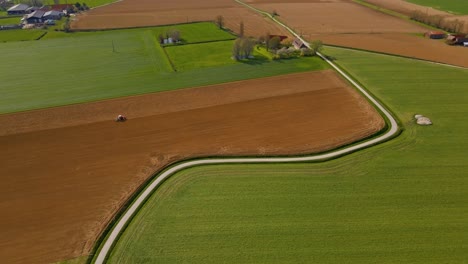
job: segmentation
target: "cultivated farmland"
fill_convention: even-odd
[[[390,142],[331,161],[315,164],[229,165],[198,167],[183,171],[165,182],[137,215],[121,237],[110,258],[109,263],[143,262],[238,263],[274,263],[297,262],[332,263],[438,263],[445,262],[462,263],[467,259],[468,229],[466,205],[468,201],[468,160],[465,154],[468,147],[466,121],[468,98],[464,84],[468,83],[468,71],[406,59],[327,47],[326,54],[337,58],[337,62],[395,112],[405,129],[402,135]],[[430,127],[417,126],[412,118],[416,112],[432,117],[434,125]]]
[[[0,116],[1,128],[0,144],[5,151],[0,152],[2,182],[0,194],[0,209],[4,215],[1,220],[2,235],[0,239],[0,258],[9,263],[34,262],[52,262],[88,254],[100,233],[129,196],[154,172],[175,161],[191,157],[208,156],[303,154],[328,150],[373,134],[384,126],[383,120],[369,104],[332,71],[321,71],[281,76],[163,93]],[[112,121],[117,113],[125,113],[130,119],[122,124]]]
[[[225,27],[235,32],[239,32],[239,24],[244,21],[246,35],[259,36],[267,33],[288,35],[288,32],[268,19],[254,12],[243,7],[232,0],[203,0],[199,1],[185,0],[162,1],[142,0],[125,0],[115,4],[95,9],[77,17],[72,24],[72,28],[77,30],[84,29],[125,28],[130,27],[177,24],[198,21],[214,21],[216,17],[220,15],[224,17],[224,21]]]
[[[410,22],[377,11],[360,5],[352,1],[338,0],[330,2],[318,1],[300,1],[292,3],[286,0],[273,2],[261,0],[246,1],[255,7],[270,13],[274,10],[279,14],[277,18],[309,40],[321,39],[327,44],[356,48],[405,56],[468,67],[468,53],[466,49],[449,46],[442,42],[420,38],[428,29]]]
[[[0,44],[2,51],[2,59],[9,62],[0,65],[0,76],[2,80],[2,95],[0,99],[0,113],[4,113],[86,102],[131,95],[169,90],[284,74],[303,71],[323,69],[327,68],[326,64],[316,57],[312,57],[278,62],[274,61],[259,60],[259,64],[233,63],[219,67],[209,67],[174,73],[165,53],[157,40],[158,34],[170,28],[179,28],[183,41],[192,42],[224,40],[234,37],[230,34],[217,29],[210,23],[203,23],[199,25],[192,24],[159,28],[151,28],[65,34],[67,36],[33,42],[13,42]],[[27,73],[16,70],[24,67],[27,62]],[[225,54],[224,62],[231,59],[226,50]],[[209,31],[202,34],[195,33],[204,30]],[[183,63],[191,63],[188,59]]]

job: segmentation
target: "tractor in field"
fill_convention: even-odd
[[[117,122],[125,122],[127,120],[126,116],[122,115],[118,115],[116,119],[114,120]]]

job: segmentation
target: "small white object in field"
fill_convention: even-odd
[[[425,117],[421,115],[415,115],[416,121],[417,124],[420,125],[432,125],[432,121],[427,117]]]

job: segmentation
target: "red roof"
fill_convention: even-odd
[[[270,39],[274,37],[277,37],[281,40],[279,41],[284,41],[282,40],[289,38],[287,36],[281,35],[269,35],[269,37]]]
[[[57,5],[52,5],[48,6],[50,10],[54,10],[59,11],[67,10],[69,8],[73,8],[73,4],[55,4]]]
[[[426,34],[435,35],[445,35],[445,32],[439,31],[429,31],[431,32],[427,32]]]

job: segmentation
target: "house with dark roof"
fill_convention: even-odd
[[[58,11],[54,10],[50,10],[50,11],[45,12],[42,18],[44,20],[60,20],[62,18],[63,14],[63,12]]]
[[[294,47],[294,48],[298,50],[303,48],[307,48],[307,47],[300,39],[296,38],[293,42],[292,44]]]
[[[27,24],[34,24],[43,23],[44,21],[43,17],[45,13],[45,12],[41,10],[37,10],[30,14],[29,14],[23,18],[23,21]]]
[[[446,36],[445,32],[437,31],[430,31],[428,32],[424,33],[425,37],[432,39],[444,39]]]
[[[7,12],[8,15],[19,15],[26,14],[29,7],[28,5],[24,4],[17,4],[8,9]]]

